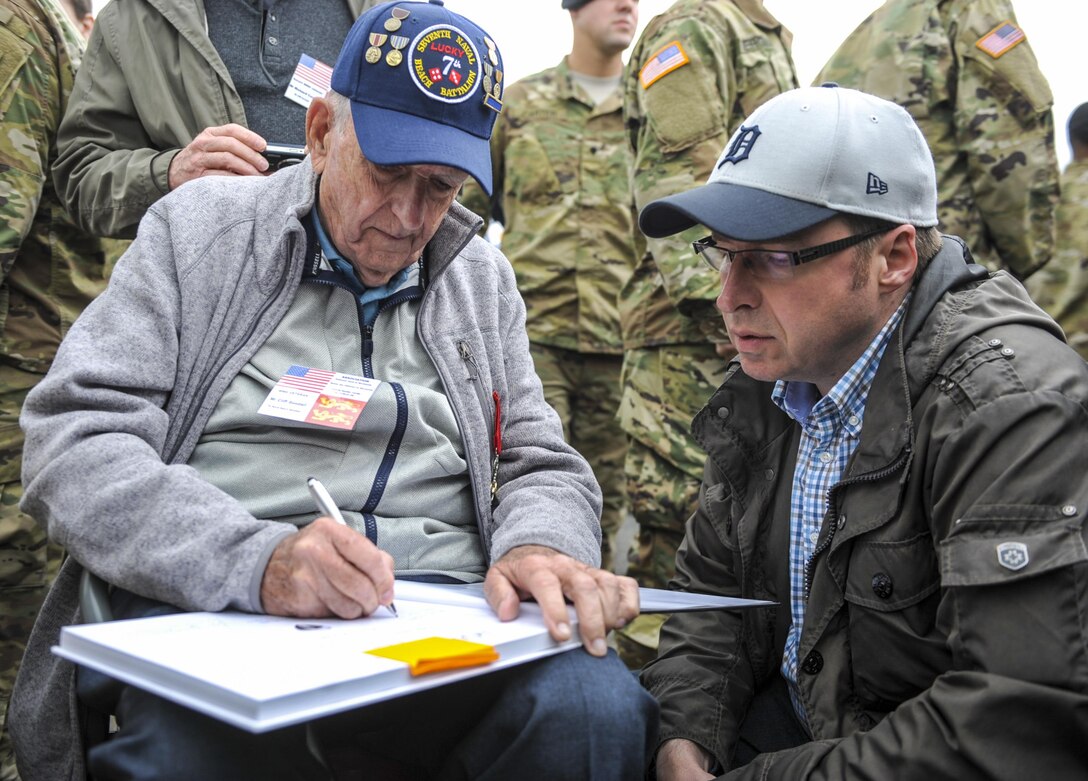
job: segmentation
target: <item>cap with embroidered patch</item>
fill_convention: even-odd
[[[357,138],[365,158],[380,165],[443,164],[469,173],[489,195],[493,186],[489,139],[503,102],[503,62],[495,42],[474,22],[445,8],[440,0],[425,2],[400,0],[375,6],[358,18],[349,32],[333,70],[331,88],[349,99]]]
[[[931,153],[915,122],[901,106],[865,93],[828,84],[781,93],[753,112],[734,133],[704,186],[651,202],[641,212],[638,225],[647,236],[657,238],[672,235],[700,223],[718,234],[743,241],[762,241],[792,234],[842,213],[862,215],[901,224],[928,227],[938,225],[936,179]]]

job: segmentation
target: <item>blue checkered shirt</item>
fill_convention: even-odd
[[[791,500],[789,560],[792,622],[786,639],[781,670],[786,681],[795,710],[802,722],[807,724],[807,716],[797,688],[798,649],[806,608],[805,577],[807,564],[814,554],[823,520],[828,508],[829,490],[841,477],[858,443],[869,390],[891,336],[901,321],[910,298],[909,294],[858,359],[822,399],[812,383],[779,381],[772,392],[773,402],[800,424],[802,431],[793,481]]]

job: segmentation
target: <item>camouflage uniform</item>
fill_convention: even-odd
[[[851,33],[814,82],[832,81],[897,102],[913,115],[929,144],[935,158],[939,195],[938,213],[942,232],[963,236],[976,260],[994,269],[1005,268],[1023,280],[1049,260],[1054,249],[1054,215],[1058,194],[1058,172],[1055,153],[1051,90],[1026,39],[1001,51],[1018,37],[1014,14],[1009,0],[889,0]],[[989,53],[978,44],[1008,21],[1010,37]]]
[[[48,174],[55,152],[55,132],[71,90],[82,49],[82,39],[56,0],[0,0],[0,618],[0,724],[4,720],[8,699],[27,638],[41,602],[60,562],[60,550],[46,543],[45,534],[32,519],[19,512],[22,433],[17,423],[25,395],[48,369],[59,342],[77,315],[105,286],[105,257],[98,240],[83,235],[63,212]],[[0,779],[17,778],[5,729],[0,744]]]
[[[1063,328],[1070,344],[1088,361],[1088,158],[1070,162],[1061,177],[1061,200],[1058,207],[1056,245],[1053,259],[1037,274],[1028,281],[1028,288],[1038,304],[1049,312]]]
[[[561,416],[567,441],[589,461],[605,495],[602,522],[602,567],[612,568],[614,540],[625,514],[623,462],[627,440],[617,421],[623,351],[616,297],[630,275],[636,256],[629,181],[629,154],[623,129],[622,98],[619,89],[598,106],[572,78],[566,59],[557,66],[526,78],[509,87],[492,139],[494,196],[490,203],[475,183],[467,184],[461,201],[480,215],[503,222],[502,249],[512,263],[527,310],[527,330],[536,367],[548,402]]]
[[[639,553],[628,572],[644,586],[664,587],[673,574],[675,555],[687,519],[695,509],[705,456],[690,435],[691,420],[724,378],[726,361],[715,352],[715,345],[729,343],[720,314],[713,305],[720,289],[719,278],[696,259],[689,243],[707,232],[698,227],[666,239],[651,239],[619,301],[625,352],[620,420],[630,439],[625,466],[632,512],[639,524]],[[732,132],[748,114],[771,97],[798,85],[789,49],[791,35],[755,0],[681,0],[651,21],[633,50],[625,80],[624,113],[634,155],[633,186],[636,209],[641,210],[649,201],[703,184]],[[622,655],[631,667],[654,654],[660,620],[642,616],[615,636]]]

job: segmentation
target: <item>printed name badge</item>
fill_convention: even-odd
[[[336,372],[292,365],[271,390],[258,410],[259,414],[351,431],[369,399],[382,383],[378,380]]]
[[[313,99],[319,97],[324,97],[331,87],[332,67],[308,55],[303,53],[285,93],[288,99],[308,109]]]

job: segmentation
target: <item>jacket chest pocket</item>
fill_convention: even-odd
[[[940,585],[938,564],[931,537],[926,531],[900,540],[855,540],[851,547],[844,589],[855,690],[868,707],[893,706],[926,688],[936,674],[948,667],[950,657],[943,634],[936,627]]]
[[[508,203],[524,202],[533,204],[548,205],[573,191],[577,185],[576,159],[568,151],[566,159],[559,155],[551,142],[545,143],[537,134],[521,134],[511,139],[506,151],[506,185],[504,195]],[[572,139],[557,130],[568,142]]]

